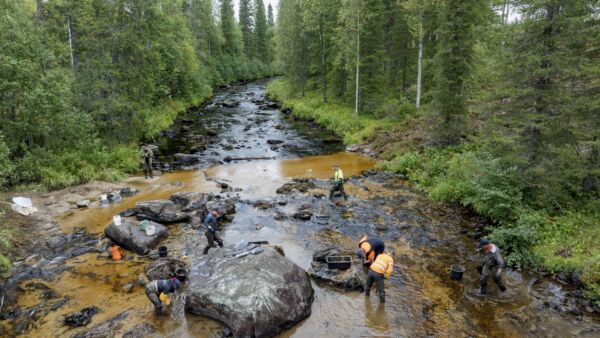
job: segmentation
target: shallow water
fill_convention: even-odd
[[[339,164],[348,178],[374,166],[373,160],[358,154],[340,152],[341,145],[320,142],[328,133],[299,129],[276,111],[258,111],[252,100],[264,96],[264,83],[254,83],[222,91],[216,95],[215,103],[233,97],[243,102],[238,108],[197,112],[194,130],[206,128],[220,131],[218,141],[198,153],[204,159],[195,169],[165,174],[158,179],[129,181],[128,185],[143,191],[111,207],[72,211],[57,220],[66,233],[80,226],[94,233],[101,233],[114,215],[144,200],[165,199],[179,191],[221,192],[216,180],[243,190],[226,192],[241,197],[234,220],[223,229],[222,238],[230,245],[241,240],[267,240],[272,244],[282,246],[288,258],[306,270],[310,267],[313,252],[328,245],[337,245],[352,251],[363,233],[377,234],[396,250],[395,272],[391,280],[386,281],[387,303],[383,307],[374,294],[368,299],[358,292],[344,292],[314,283],[315,295],[311,316],[283,333],[279,337],[488,337],[545,337],[598,336],[598,316],[577,317],[550,309],[543,303],[573,289],[534,274],[509,271],[505,277],[509,291],[501,295],[491,280],[488,297],[478,297],[478,275],[475,269],[480,260],[473,237],[481,222],[455,210],[436,205],[412,189],[406,182],[394,177],[354,177],[345,185],[351,200],[336,205],[314,196],[319,193],[327,194],[328,183],[324,182],[308,194],[284,196],[275,194],[275,189],[294,177],[326,179],[332,176],[331,165]],[[136,281],[149,260],[127,253],[125,261],[115,262],[95,253],[70,259],[67,263],[70,269],[51,281],[31,280],[20,283],[23,291],[18,299],[20,308],[30,308],[43,304],[50,306],[68,299],[64,305],[46,314],[40,311],[26,335],[32,337],[68,336],[82,329],[69,329],[59,324],[63,316],[92,304],[101,309],[89,326],[103,322],[128,309],[129,317],[119,330],[120,334],[140,323],[149,323],[157,329],[155,336],[182,337],[218,337],[223,327],[218,322],[188,314],[181,323],[166,316],[156,317],[141,285],[136,285],[128,292],[122,287]],[[185,257],[204,246],[202,233],[183,225],[170,225],[170,235],[165,243],[173,256]],[[291,215],[302,204],[310,204],[315,214],[328,216],[323,220],[299,221],[289,218],[283,221],[273,220],[274,212]],[[180,137],[162,140],[162,155],[189,147]],[[287,205],[259,211],[246,200],[286,201]],[[463,282],[449,281],[449,266],[458,263],[467,268]],[[217,162],[225,156],[248,157],[266,154],[274,160]],[[290,146],[274,149],[266,142],[270,138],[285,139]],[[34,283],[43,284],[54,292],[50,301],[46,292]],[[267,121],[255,123],[257,117],[268,117]]]

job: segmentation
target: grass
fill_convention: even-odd
[[[294,115],[306,120],[312,120],[338,135],[342,137],[345,144],[356,144],[361,143],[365,140],[373,137],[378,130],[387,129],[399,121],[388,118],[378,118],[369,114],[362,114],[356,115],[353,108],[346,104],[338,101],[331,101],[327,103],[323,103],[322,96],[319,92],[307,92],[304,97],[292,95],[284,79],[278,79],[273,81],[268,85],[267,90],[269,97],[281,102],[284,108],[291,108]]]

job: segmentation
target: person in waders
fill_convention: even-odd
[[[480,294],[484,295],[487,294],[487,285],[490,275],[502,293],[505,292],[506,288],[502,280],[502,273],[505,266],[505,262],[497,246],[489,242],[486,238],[480,239],[480,246],[483,250],[484,254],[483,264],[477,269],[481,273],[480,284]]]
[[[368,266],[374,262],[378,255],[383,253],[385,249],[385,244],[381,239],[374,237],[370,237],[366,235],[361,238],[358,245],[359,249],[356,251],[356,255],[361,258],[364,258],[365,260],[364,264]]]
[[[365,296],[369,297],[372,286],[374,284],[376,285],[376,289],[381,303],[385,303],[385,294],[384,279],[389,279],[393,271],[393,265],[394,263],[393,258],[395,253],[392,249],[390,252],[386,253],[379,254],[375,260],[370,266],[366,281]]]
[[[337,191],[341,192],[342,195],[345,200],[349,199],[348,198],[348,196],[345,192],[344,187],[344,176],[342,171],[338,165],[337,164],[333,166],[334,174],[334,180],[333,185],[330,191],[330,195],[329,197],[331,201]]]
[[[145,291],[146,295],[155,307],[155,313],[158,315],[162,314],[165,307],[171,304],[171,299],[169,294],[172,294],[180,289],[185,279],[178,277],[174,277],[164,280],[153,280],[146,284]]]
[[[149,146],[145,143],[144,144],[142,148],[143,154],[143,163],[145,179],[152,178],[153,178],[153,172],[152,165],[153,157],[153,153]]]
[[[204,225],[206,228],[205,235],[208,241],[207,246],[204,248],[203,253],[205,255],[208,253],[209,249],[215,246],[215,242],[218,243],[219,247],[223,248],[223,242],[217,234],[218,222],[221,218],[219,215],[219,210],[213,208],[210,213],[206,217],[204,221]]]

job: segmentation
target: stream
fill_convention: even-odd
[[[306,270],[310,267],[314,251],[332,244],[353,251],[359,238],[366,233],[380,236],[396,253],[394,275],[386,283],[387,304],[381,305],[374,292],[369,299],[363,293],[338,290],[313,281],[315,298],[310,316],[277,337],[600,337],[600,317],[576,288],[548,275],[508,270],[504,275],[508,291],[502,294],[490,279],[487,298],[479,295],[479,276],[476,269],[482,259],[476,245],[485,223],[464,211],[437,204],[415,190],[403,178],[374,171],[374,160],[359,153],[348,153],[337,138],[310,122],[296,121],[273,106],[265,97],[265,80],[219,89],[209,104],[183,113],[171,130],[164,132],[158,141],[160,161],[169,163],[176,153],[194,154],[197,158],[182,164],[184,170],[175,170],[150,180],[135,176],[121,184],[141,191],[105,208],[94,205],[88,209],[68,210],[54,216],[56,230],[68,234],[81,234],[81,243],[96,242],[114,215],[134,206],[139,201],[167,199],[176,192],[191,191],[221,194],[238,198],[235,217],[221,232],[225,244],[233,244],[243,239],[249,241],[267,241],[284,249],[286,257]],[[141,285],[135,284],[150,259],[125,251],[126,259],[116,262],[106,259],[106,254],[90,250],[75,253],[77,247],[71,247],[68,256],[56,252],[41,254],[17,265],[17,270],[29,271],[31,278],[14,279],[13,300],[2,308],[0,335],[36,337],[74,336],[86,328],[71,328],[62,324],[62,317],[88,306],[97,306],[99,310],[89,326],[101,324],[128,310],[128,318],[111,329],[109,336],[126,336],[187,337],[221,337],[224,327],[216,321],[188,314],[183,321],[177,322],[166,316],[156,317]],[[185,258],[206,244],[203,233],[186,224],[170,225],[171,232],[166,242],[171,255]],[[345,186],[350,200],[331,203],[327,197],[332,164],[339,164],[349,181]],[[297,177],[311,179],[317,187],[306,193],[276,194],[277,188]],[[315,216],[305,222],[289,217],[303,205],[309,205]],[[450,267],[455,263],[466,267],[463,282],[450,281]],[[274,205],[263,209],[254,206],[259,199]],[[36,265],[53,273],[31,272]],[[35,201],[42,204],[44,196]]]

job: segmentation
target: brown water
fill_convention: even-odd
[[[305,195],[275,196],[275,189],[293,177],[328,178],[333,174],[331,167],[335,162],[341,166],[347,178],[373,167],[373,160],[357,154],[335,152],[331,154],[298,158],[233,163],[167,174],[150,181],[142,179],[131,181],[129,185],[141,189],[140,193],[108,208],[94,208],[69,212],[57,219],[65,233],[80,227],[99,234],[116,214],[144,200],[165,199],[179,191],[220,192],[214,180],[224,181],[235,188],[241,188],[240,198],[252,200],[270,198],[288,201],[288,205],[277,207],[279,212],[290,214],[302,203],[311,203],[316,213],[332,214],[326,225],[290,220],[279,222],[273,220],[273,210],[261,211],[246,203],[238,203],[236,217],[225,228],[222,235],[225,242],[231,244],[241,240],[264,240],[283,247],[287,258],[308,270],[314,250],[330,244],[353,250],[360,235],[367,232],[379,234],[397,253],[393,278],[386,282],[387,303],[383,307],[374,295],[368,300],[359,292],[343,292],[313,283],[315,295],[311,316],[279,336],[284,337],[547,337],[595,336],[584,331],[599,324],[598,317],[585,316],[579,320],[570,315],[561,315],[542,304],[554,294],[560,295],[570,289],[543,277],[509,271],[506,275],[508,293],[500,294],[491,281],[487,298],[477,296],[478,276],[475,271],[479,258],[471,234],[479,222],[454,210],[435,205],[398,178],[374,179],[357,177],[345,186],[352,199],[337,205],[311,197],[314,192],[327,193],[327,183]],[[18,305],[24,308],[46,302],[43,293],[30,284],[34,282],[46,285],[58,295],[49,304],[68,299],[65,305],[47,314],[39,314],[26,335],[30,337],[68,336],[83,329],[70,329],[60,324],[63,316],[94,304],[101,309],[89,326],[103,322],[128,309],[129,316],[119,334],[140,323],[148,323],[157,329],[156,337],[214,337],[219,335],[222,325],[206,318],[188,315],[183,322],[176,322],[165,316],[157,318],[140,284],[128,292],[122,286],[135,282],[149,260],[126,252],[126,260],[119,262],[108,260],[105,255],[87,254],[68,260],[70,269],[51,281],[31,280],[22,282]],[[180,225],[170,225],[170,236],[165,242],[173,256],[184,257],[203,242],[199,232]],[[219,93],[217,99],[247,96],[251,92],[261,96],[263,84],[251,84],[232,93]],[[293,143],[315,149],[308,137],[277,129],[270,137],[294,139]],[[450,281],[448,277],[450,264],[462,263],[467,269],[463,283]],[[259,153],[265,146],[260,134],[272,131],[264,126],[256,128],[255,141],[262,144],[252,149],[252,154]],[[236,118],[245,111],[255,109],[245,100],[239,113],[223,114],[222,119]],[[216,158],[229,154],[220,147]],[[283,123],[277,115],[273,115],[274,125]],[[247,139],[244,135],[227,134],[240,140]],[[260,223],[265,226],[257,232],[255,225]],[[234,149],[236,156],[244,150]],[[217,116],[213,123],[221,123]]]

